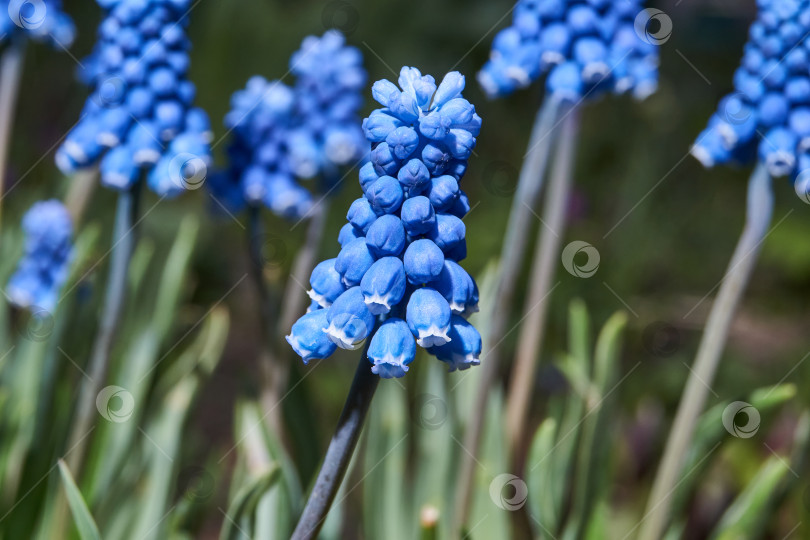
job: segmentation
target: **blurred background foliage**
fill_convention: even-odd
[[[617,393],[612,421],[620,437],[612,495],[617,506],[627,505],[639,512],[670,420],[679,398],[710,302],[743,223],[746,171],[724,168],[707,171],[686,153],[721,96],[728,92],[755,8],[754,1],[710,0],[687,2],[650,1],[673,19],[674,35],[661,49],[660,91],[641,104],[625,99],[606,99],[585,108],[566,242],[585,239],[599,250],[602,264],[593,279],[577,279],[558,268],[545,348],[538,374],[533,419],[538,425],[546,412],[546,397],[567,392],[564,378],[554,364],[567,339],[569,302],[577,297],[586,299],[593,321],[605,321],[618,309],[628,312],[623,354],[617,368],[620,377],[631,371]],[[485,121],[464,185],[474,209],[467,219],[469,255],[464,267],[479,278],[499,250],[534,112],[541,104],[542,90],[538,85],[504,100],[487,101],[473,77],[487,57],[494,31],[503,27],[513,0],[335,0],[201,0],[193,7],[189,32],[193,45],[190,77],[198,87],[198,104],[208,111],[214,127],[216,164],[223,165],[227,137],[222,122],[231,95],[253,74],[285,79],[289,57],[304,36],[337,26],[363,52],[370,79],[393,78],[401,65],[412,65],[437,77],[455,68],[467,76],[467,96]],[[205,188],[159,204],[153,193],[145,194],[141,236],[154,250],[141,278],[156,291],[165,262],[185,220],[198,215],[199,228],[187,271],[179,284],[184,302],[174,312],[167,342],[191,346],[200,318],[221,301],[230,311],[230,328],[222,357],[210,377],[204,377],[184,435],[179,478],[197,466],[213,484],[206,495],[210,509],[228,506],[230,460],[215,462],[233,444],[245,411],[237,405],[259,393],[257,356],[261,343],[251,280],[240,281],[248,271],[243,216],[221,215]],[[774,223],[744,303],[732,329],[729,346],[714,388],[714,403],[742,399],[764,385],[795,381],[800,389],[789,407],[764,415],[760,436],[769,447],[739,439],[724,449],[720,463],[705,478],[706,488],[695,498],[692,525],[699,534],[701,520],[715,520],[766,459],[789,450],[800,411],[806,404],[810,362],[804,363],[810,332],[810,241],[810,210],[787,183],[777,186]],[[69,55],[36,46],[29,47],[12,145],[5,226],[11,230],[35,200],[66,193],[68,182],[53,165],[53,150],[75,121],[88,92],[75,78],[76,62],[90,52],[101,13],[93,0],[72,0],[66,8],[78,25],[78,38]],[[355,354],[343,352],[313,369],[296,366],[298,384],[283,404],[290,426],[303,426],[317,437],[316,444],[296,448],[294,460],[305,489],[334,427],[354,368]],[[267,233],[278,240],[264,267],[269,280],[284,283],[305,230],[267,214]],[[89,248],[88,260],[99,260],[108,248],[115,193],[97,189],[81,229],[95,226],[99,236]],[[345,210],[360,191],[352,172],[334,201],[320,255],[331,257],[338,253],[336,237]],[[95,329],[92,312],[84,308],[74,317],[60,347],[81,358]],[[783,534],[810,516],[807,475],[803,473],[800,492],[777,516]],[[79,283],[78,291],[97,303],[106,261]],[[194,528],[199,535],[215,535],[226,518],[214,509],[199,517]],[[418,394],[419,371],[403,380],[412,401]],[[390,389],[378,396],[373,407],[380,416]],[[517,332],[508,335],[503,347],[513,347]],[[372,108],[369,90],[365,113]],[[445,451],[464,452],[457,445]]]

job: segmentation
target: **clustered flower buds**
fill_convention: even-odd
[[[75,37],[75,27],[70,17],[63,12],[61,0],[6,0],[0,2],[0,36],[0,45],[5,43],[9,39],[14,39],[19,36],[24,36],[39,41],[46,42],[55,47],[66,49],[72,45]]]
[[[196,91],[194,84],[187,79],[190,43],[185,32],[190,0],[98,0],[107,13],[99,29],[99,39],[83,76],[91,82],[92,91],[78,123],[71,131],[57,153],[57,164],[66,174],[100,162],[101,182],[107,186],[122,190],[129,189],[139,178],[141,169],[150,171],[147,180],[150,189],[163,196],[174,196],[185,190],[198,188],[204,180],[210,159],[210,127],[207,115],[202,109],[192,107]]]
[[[22,221],[22,228],[25,234],[24,254],[6,289],[6,293],[11,303],[20,307],[37,307],[52,313],[57,303],[59,291],[66,280],[73,251],[71,240],[72,234],[72,222],[69,214],[61,202],[55,199],[36,203],[25,215]]]
[[[377,81],[372,87],[373,98],[385,108],[375,110],[363,123],[363,130],[372,147],[370,160],[358,173],[364,195],[352,204],[338,239],[342,249],[336,258],[319,263],[310,277],[312,305],[309,312],[294,323],[288,342],[304,361],[328,357],[338,348],[357,349],[369,338],[368,355],[374,373],[386,378],[403,376],[416,355],[416,343],[450,366],[450,370],[465,369],[480,362],[481,336],[465,318],[477,310],[478,290],[473,278],[457,263],[466,257],[465,225],[462,220],[471,207],[459,185],[482,123],[473,106],[461,96],[466,82],[459,72],[448,73],[438,87],[431,75],[423,76],[417,68],[403,67],[397,85],[387,80]]]
[[[263,204],[282,217],[297,218],[304,216],[311,209],[313,198],[311,192],[299,184],[298,180],[320,176],[325,183],[323,190],[328,191],[337,180],[337,168],[357,161],[365,155],[366,145],[360,125],[358,112],[362,104],[362,92],[367,76],[362,64],[362,55],[357,48],[345,45],[345,39],[338,31],[330,30],[321,37],[310,36],[304,39],[301,49],[293,54],[290,61],[290,71],[297,77],[293,89],[278,81],[268,81],[258,76],[251,78],[245,89],[234,93],[231,101],[232,109],[225,118],[225,125],[233,132],[233,141],[229,148],[230,168],[224,174],[216,175],[210,185],[215,195],[236,211],[244,204]]]
[[[736,162],[744,164],[757,159],[765,164],[770,175],[776,177],[789,175],[794,181],[800,174],[810,172],[810,73],[807,66],[810,49],[805,38],[810,30],[810,1],[758,0],[758,18],[751,26],[742,61],[734,76],[734,91],[722,99],[716,113],[712,116],[706,129],[701,133],[692,149],[692,154],[706,166]]]
[[[657,86],[657,72],[658,58],[656,42],[642,29],[638,31],[636,21],[640,14],[643,20],[642,0],[519,0],[514,10],[512,26],[498,33],[494,41],[490,59],[478,75],[479,82],[490,97],[508,94],[519,88],[523,88],[547,73],[546,85],[548,94],[569,101],[576,101],[586,96],[595,97],[605,92],[630,93],[640,100],[653,93]]]

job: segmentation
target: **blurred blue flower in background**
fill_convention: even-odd
[[[466,256],[465,226],[462,220],[471,207],[459,185],[482,124],[472,104],[461,96],[466,82],[459,72],[449,72],[438,86],[432,76],[423,76],[417,68],[403,67],[397,85],[387,80],[377,81],[371,89],[375,100],[385,107],[374,111],[363,121],[363,131],[372,148],[370,161],[358,173],[364,195],[352,204],[338,239],[342,249],[336,258],[322,262],[312,273],[309,295],[316,304],[293,327],[288,342],[305,361],[330,356],[334,350],[329,343],[345,349],[357,349],[370,337],[368,356],[374,373],[386,378],[403,376],[416,355],[416,343],[447,363],[452,371],[478,364],[481,350],[481,335],[462,318],[477,311],[478,291],[473,278],[457,263]],[[385,319],[375,333],[376,319]],[[309,324],[317,319],[323,325]]]
[[[297,77],[293,89],[278,81],[268,81],[259,75],[251,78],[245,89],[235,92],[231,101],[232,108],[225,118],[225,124],[234,136],[228,151],[229,169],[214,176],[209,184],[215,197],[232,210],[239,211],[245,204],[263,204],[276,214],[288,218],[300,218],[306,215],[314,203],[312,192],[301,185],[298,180],[320,177],[321,183],[317,190],[328,193],[338,181],[338,168],[355,163],[365,155],[367,145],[360,127],[359,109],[362,105],[362,92],[367,76],[362,64],[362,55],[357,48],[345,45],[345,39],[338,31],[330,30],[321,37],[309,36],[304,39],[301,48],[292,55],[289,70]]]
[[[643,10],[643,0],[519,0],[514,8],[512,25],[498,33],[494,40],[490,59],[478,74],[478,81],[490,97],[505,95],[528,86],[543,75],[547,75],[546,84],[548,94],[571,102],[586,97],[596,97],[606,92],[629,93],[641,100],[656,91],[658,58],[657,45],[666,39],[671,31],[671,22],[667,16],[659,17],[657,10]],[[652,34],[647,26],[653,18],[662,26]]]
[[[0,45],[8,40],[23,36],[39,41],[46,42],[55,47],[66,49],[72,45],[75,37],[75,27],[70,17],[63,12],[61,0],[8,0],[0,2],[0,33]]]
[[[757,160],[765,164],[770,175],[776,177],[789,176],[805,196],[810,186],[810,93],[809,49],[805,38],[810,31],[810,1],[758,0],[758,17],[751,27],[741,63],[734,75],[734,91],[723,98],[704,131],[698,136],[691,153],[706,167],[734,162],[744,164]]]
[[[56,199],[38,202],[31,207],[22,219],[22,228],[25,234],[24,253],[16,271],[9,281],[6,292],[10,302],[18,307],[37,307],[52,313],[56,307],[59,291],[66,280],[73,251],[71,240],[73,229],[70,215],[62,203]]]
[[[190,0],[99,0],[99,4],[108,11],[99,29],[99,40],[82,76],[90,83],[92,91],[79,120],[57,152],[56,163],[66,174],[100,163],[101,183],[114,189],[127,190],[137,182],[142,170],[149,170],[147,181],[150,189],[163,196],[174,196],[184,191],[200,187],[205,179],[210,158],[210,127],[206,112],[192,106],[196,92],[194,84],[187,79],[190,44],[185,31]]]

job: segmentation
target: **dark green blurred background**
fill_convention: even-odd
[[[692,308],[720,282],[743,223],[747,170],[705,170],[686,153],[721,96],[731,89],[731,81],[754,11],[754,0],[650,2],[673,18],[673,37],[661,47],[660,91],[642,104],[627,98],[602,100],[586,107],[576,168],[576,186],[565,243],[581,239],[594,245],[602,255],[599,271],[590,279],[573,278],[559,266],[543,363],[563,345],[567,306],[572,297],[584,298],[598,322],[626,304],[631,311],[623,365],[625,373],[640,363],[621,388],[621,402],[628,418],[651,417],[649,432],[636,443],[637,475],[643,475],[654,461],[681,392],[711,298]],[[507,24],[512,0],[369,0],[361,1],[201,0],[191,13],[192,77],[198,88],[198,103],[210,113],[215,133],[217,165],[224,164],[223,118],[231,95],[254,74],[280,79],[302,38],[336,25],[363,52],[371,81],[393,77],[402,65],[412,65],[439,78],[453,68],[467,75],[466,95],[485,121],[464,185],[474,209],[466,219],[469,253],[465,266],[475,276],[499,253],[506,220],[533,117],[542,99],[541,83],[502,101],[487,101],[473,77],[487,57],[494,33]],[[713,388],[721,399],[739,398],[758,387],[781,380],[810,350],[810,207],[798,198],[786,180],[776,180],[777,200],[774,222],[745,302],[733,327],[726,356]],[[68,55],[36,45],[29,48],[13,139],[9,185],[26,175],[6,198],[5,225],[10,226],[37,199],[64,195],[68,182],[53,165],[53,148],[77,119],[87,92],[73,77],[77,65]],[[194,417],[200,452],[230,439],[234,398],[256,392],[259,333],[251,281],[246,279],[227,299],[234,321],[226,354]],[[247,271],[243,229],[226,216],[207,217],[188,287],[194,303],[177,327],[191,326],[208,306],[218,301]],[[330,436],[355,364],[346,354],[337,354],[304,382],[289,406],[309,395],[324,442]],[[204,189],[158,204],[142,224],[142,233],[166,250],[184,213],[211,214],[213,203]],[[79,60],[90,52],[101,10],[92,0],[73,0],[65,7],[78,24],[79,37],[71,52]],[[271,272],[282,281],[305,231],[265,213],[270,233],[284,239],[283,248],[273,254]],[[355,174],[350,174],[332,207],[329,229],[320,250],[324,258],[337,255],[336,237],[349,203],[360,194]],[[86,220],[111,225],[114,193],[97,190]],[[553,373],[540,369],[538,395],[556,389]],[[799,365],[787,380],[807,381],[809,362]],[[297,458],[313,466],[321,449],[311,449]],[[374,107],[368,90],[365,113]],[[144,209],[156,202],[151,193]]]

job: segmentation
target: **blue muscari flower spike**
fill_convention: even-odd
[[[438,86],[432,76],[423,76],[416,68],[404,67],[397,84],[386,80],[377,81],[371,90],[376,101],[383,105],[363,121],[363,131],[371,146],[370,161],[360,168],[359,178],[363,196],[352,203],[338,238],[341,250],[337,257],[320,263],[312,273],[310,296],[315,303],[310,309],[327,313],[321,332],[339,348],[356,349],[369,338],[368,355],[372,371],[384,378],[403,377],[415,356],[417,344],[449,365],[450,369],[462,369],[478,363],[482,341],[476,329],[463,319],[477,310],[478,290],[472,277],[457,263],[466,256],[466,231],[462,219],[469,210],[468,199],[459,186],[482,123],[473,106],[462,95],[466,80],[457,72],[448,73]],[[312,347],[302,348],[297,344],[316,342],[316,331],[307,321],[314,320],[310,312],[294,325],[288,340],[305,361],[312,358]]]
[[[75,27],[71,19],[63,10],[61,0],[6,0],[0,2],[0,45],[11,39],[25,37],[38,41],[46,42],[55,48],[66,49],[72,45],[75,37]]]
[[[23,217],[22,228],[25,234],[24,253],[16,271],[12,276],[7,286],[6,293],[11,303],[20,307],[36,307],[52,313],[57,304],[59,292],[67,277],[73,253],[72,240],[72,224],[71,217],[62,203],[57,200],[49,200],[36,203]]]
[[[205,112],[193,106],[195,87],[187,78],[190,44],[185,31],[190,0],[97,0],[106,13],[98,32],[98,42],[81,76],[93,89],[78,123],[70,132],[56,154],[57,165],[67,174],[99,163],[102,184],[120,190],[130,189],[138,180],[142,171],[148,171],[147,183],[152,190],[162,196],[174,196],[186,190],[198,189],[205,180],[210,160],[210,125]]]
[[[478,75],[479,82],[490,97],[506,95],[519,88],[524,88],[545,74],[547,93],[558,99],[570,101],[596,97],[606,92],[619,94],[630,93],[638,99],[644,99],[657,89],[658,44],[665,40],[671,30],[669,19],[643,10],[643,0],[602,1],[598,0],[518,0],[513,13],[512,25],[498,33],[494,40],[490,58]],[[662,26],[654,35],[648,29],[651,19],[657,19]]]
[[[745,164],[757,160],[765,164],[770,175],[775,177],[788,176],[796,183],[796,189],[808,190],[807,176],[810,172],[810,74],[808,70],[808,48],[803,39],[810,30],[810,0],[758,0],[758,17],[751,27],[741,63],[734,76],[734,91],[723,98],[704,131],[698,137],[691,152],[706,168],[719,164],[736,163]]]
[[[225,123],[234,136],[229,151],[229,169],[213,177],[210,186],[215,197],[232,210],[239,211],[246,204],[263,204],[277,214],[290,219],[304,217],[313,205],[313,195],[299,181],[320,175],[323,185],[319,188],[328,193],[338,180],[337,171],[339,167],[352,164],[363,158],[367,150],[358,115],[362,102],[361,90],[367,81],[360,50],[346,45],[343,35],[333,29],[320,37],[310,36],[304,39],[300,50],[292,54],[289,70],[297,77],[292,89],[279,81],[269,81],[257,76],[252,78],[245,89],[235,93]]]

